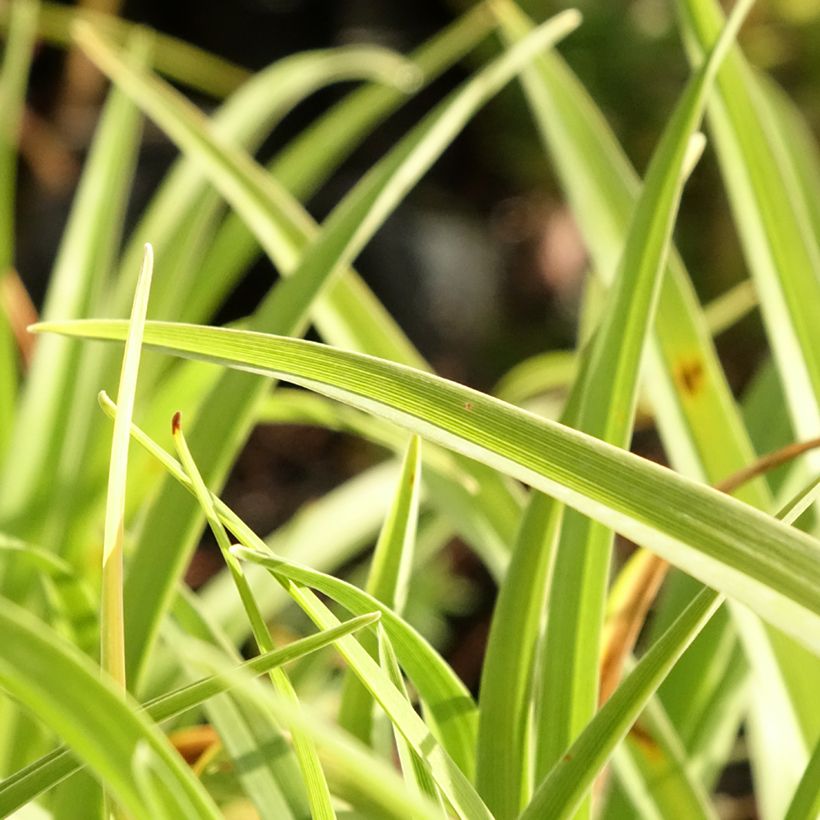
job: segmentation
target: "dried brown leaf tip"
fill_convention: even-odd
[[[172,417],[172,426],[171,424],[172,431],[172,435],[176,435],[180,429],[181,425],[181,414],[178,410]]]

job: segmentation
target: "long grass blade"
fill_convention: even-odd
[[[172,425],[174,438],[179,457],[218,544],[244,606],[255,641],[261,652],[271,652],[274,648],[273,641],[238,561],[230,551],[231,544],[226,531],[216,512],[211,496],[195,463],[182,431],[180,416],[175,414]],[[306,738],[296,733],[293,740],[311,806],[311,815],[315,818],[335,818],[328,787],[314,745]],[[283,697],[288,699],[295,710],[300,708],[297,695],[285,672],[277,668],[270,672],[271,682]],[[128,429],[130,439],[130,418]]]
[[[362,683],[367,688],[414,751],[427,762],[433,779],[458,816],[466,820],[476,820],[493,817],[465,775],[434,737],[431,731],[364,648],[353,637],[339,640],[339,649]],[[284,579],[280,579],[293,599],[317,625],[327,628],[337,619],[312,591]],[[233,547],[235,553],[243,558],[252,559],[265,565],[266,556],[246,547]]]
[[[633,423],[640,366],[646,337],[652,326],[676,214],[684,182],[703,147],[703,138],[696,134],[714,74],[751,4],[740,3],[721,39],[687,87],[666,128],[652,160],[601,321],[585,355],[564,419],[575,427],[621,447],[627,446]],[[542,653],[540,692],[534,697],[538,716],[536,774],[541,778],[596,711],[598,691],[597,667],[612,538],[611,533],[572,512],[565,515],[557,548],[554,582],[563,593],[549,599],[548,625]],[[479,771],[488,790],[497,789],[497,796],[489,804],[504,817],[516,815],[527,795],[520,781],[526,766],[517,766],[506,781],[500,777],[507,771],[491,762],[497,737],[479,737]],[[544,600],[550,565],[545,559],[540,573],[521,572],[524,587],[500,592],[502,604],[506,593],[514,601],[531,600],[536,607]],[[535,496],[531,504],[544,508],[545,536],[553,539],[553,500]],[[524,724],[528,703],[522,699],[510,718],[495,721],[504,733],[509,723]],[[520,605],[509,607],[508,619],[528,617],[533,626],[539,622],[539,612],[523,617]],[[512,665],[505,661],[486,674],[506,676]],[[520,663],[519,673],[529,676],[534,665],[532,659]],[[525,656],[535,652],[535,631],[531,628]],[[532,564],[531,544],[518,560]],[[495,708],[503,714],[508,709],[503,695]],[[509,688],[526,692],[528,686],[523,681]]]
[[[219,97],[225,96],[242,84],[250,75],[249,71],[178,38],[158,33],[151,33],[156,41],[153,59],[155,69],[172,79],[200,91]],[[81,21],[93,24],[105,31],[122,46],[142,27],[123,19],[85,7],[68,7],[61,4],[45,2],[41,6],[36,32],[38,36],[57,46],[70,47],[73,43],[72,30],[76,22]],[[0,10],[0,31],[7,31],[10,26],[11,7],[5,4]]]
[[[420,439],[414,435],[407,447],[394,499],[374,551],[366,591],[401,616],[406,599],[413,559],[420,490]],[[369,745],[371,737],[373,701],[369,693],[352,673],[348,673],[344,683],[338,724]],[[378,643],[365,638],[361,642],[374,658],[378,657]]]
[[[380,612],[387,632],[401,664],[410,677],[428,709],[428,721],[432,721],[441,743],[463,772],[473,772],[477,709],[468,690],[442,658],[421,635],[383,603],[357,587],[342,580],[279,557],[269,557],[268,567],[284,578],[312,587],[333,598],[352,613],[360,615],[372,611]],[[214,496],[214,505],[223,523],[243,543],[252,545],[260,554],[271,555],[271,549],[218,498]],[[179,463],[133,424],[132,434],[189,492],[193,492],[190,481]],[[353,504],[346,495],[321,516],[316,526],[320,533],[330,522],[337,522],[342,509],[349,509]],[[105,396],[101,399],[108,414],[115,416],[116,406]],[[310,527],[297,540],[315,541],[314,529]],[[371,497],[375,489],[369,482],[360,485],[366,497]],[[271,540],[271,544],[287,550],[289,538]],[[383,474],[379,472],[377,484],[384,484]]]
[[[125,501],[130,428],[133,416],[144,329],[153,270],[153,249],[147,244],[134,300],[124,352],[117,404],[121,409],[115,422],[112,440],[102,559],[103,584],[101,602],[101,663],[103,668],[122,688],[126,686],[125,669],[123,591],[123,561]]]
[[[61,747],[0,782],[0,814],[10,814],[80,769],[83,764],[65,747]],[[241,668],[249,674],[258,675],[266,674],[273,668],[303,657],[330,645],[340,637],[370,626],[379,619],[378,612],[352,618],[334,629],[322,631],[245,662]],[[195,707],[230,689],[233,679],[216,673],[144,704],[145,713],[155,722],[159,723]]]
[[[149,346],[171,353],[284,378],[378,415],[528,483],[664,557],[687,572],[744,603],[815,652],[820,648],[818,584],[820,571],[820,550],[815,539],[782,525],[742,503],[652,463],[575,431],[434,375],[369,357],[301,340],[230,329],[147,322],[145,340]],[[119,320],[87,320],[35,326],[36,330],[69,333],[87,338],[124,339],[128,325]],[[694,504],[700,512],[695,520],[685,512]]]
[[[211,799],[156,726],[130,702],[110,679],[100,679],[98,669],[75,648],[58,639],[45,625],[16,605],[0,599],[0,622],[4,638],[0,647],[0,685],[56,732],[105,784],[120,806],[136,816],[147,816],[148,806],[133,777],[133,757],[139,743],[147,744],[154,765],[162,772],[167,791],[163,790],[164,805],[174,806],[175,795],[184,794],[186,803],[180,817],[217,819],[220,815]]]
[[[653,405],[655,419],[671,463],[682,472],[713,484],[753,460],[753,451],[710,339],[707,326],[679,256],[672,252],[658,307],[658,317],[646,364],[646,392]],[[523,76],[524,88],[539,130],[551,154],[597,272],[605,282],[611,281],[639,189],[639,180],[597,107],[559,56],[546,53]],[[679,727],[713,725],[714,732],[681,732],[700,748],[688,750],[698,759],[721,760],[730,750],[738,724],[718,729],[715,723],[732,719],[739,713],[736,708],[719,709],[714,715],[702,716],[699,710],[739,700],[725,688],[730,681],[738,688],[744,675],[721,676],[716,670],[725,668],[720,657],[728,640],[733,641],[726,618],[715,617],[665,682],[661,695]],[[678,574],[669,578],[662,608],[670,610],[662,622],[667,625],[700,588]],[[510,3],[498,7],[506,34],[518,36],[532,25]],[[763,510],[771,508],[771,497],[763,481],[755,481],[744,488],[740,497]]]
[[[0,109],[3,113],[3,122],[0,128],[0,292],[14,268],[14,217],[18,138],[25,102],[25,92],[33,47],[39,4],[34,0],[28,0],[14,4],[9,14],[9,35],[0,69]],[[19,361],[10,316],[0,301],[0,461],[4,455],[13,427],[19,375]]]
[[[402,196],[450,142],[474,112],[538,51],[568,33],[578,24],[578,13],[566,12],[544,25],[517,49],[512,50],[471,79],[435,109],[382,160],[336,208],[320,238],[300,262],[292,277],[281,282],[255,314],[254,327],[291,333],[304,328],[309,307],[332,273],[340,271],[393,209]],[[209,134],[196,115],[167,88],[129,66],[99,37],[86,28],[82,36],[83,45],[104,69],[178,140],[201,160],[224,194],[264,240],[267,250],[289,270],[296,264],[292,247],[292,227],[282,240],[282,225],[271,216],[270,203],[282,202],[282,191],[247,157]],[[162,613],[194,540],[199,520],[191,513],[181,515],[181,501],[173,487],[162,493],[145,522],[146,538],[139,543],[129,577],[127,599],[138,602],[129,621],[129,667],[138,674]],[[265,389],[264,383],[234,374],[222,379],[217,388],[223,408],[217,420],[207,414],[192,432],[192,441],[208,441],[210,450],[200,469],[211,484],[222,480],[235,449],[247,434],[254,405]],[[159,542],[178,544],[176,551],[159,550]],[[284,245],[291,247],[290,258],[280,259]],[[214,442],[225,442],[225,447],[213,447]],[[161,529],[165,537],[156,539]]]
[[[615,746],[633,725],[645,703],[672,667],[719,606],[721,601],[718,594],[708,589],[702,591],[675,622],[651,648],[586,728],[539,785],[532,800],[521,816],[522,820],[533,820],[544,817],[561,818],[570,817],[579,806],[598,772]]]
[[[709,117],[727,189],[748,264],[761,298],[761,309],[771,346],[783,382],[793,423],[799,438],[809,438],[820,434],[820,347],[815,330],[820,320],[820,246],[812,230],[797,176],[763,99],[763,91],[738,49],[734,51],[721,71]],[[720,5],[710,0],[682,0],[675,4],[683,23],[684,36],[692,58],[698,60],[723,20]]]

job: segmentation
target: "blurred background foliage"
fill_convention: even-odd
[[[363,254],[359,268],[414,341],[443,373],[487,389],[515,361],[544,349],[572,346],[577,303],[586,267],[584,249],[545,160],[517,84],[513,84],[474,121]],[[359,42],[377,42],[406,52],[430,36],[470,4],[459,0],[423,0],[410,4],[352,0],[240,0],[236,3],[144,0],[91,0],[87,5],[120,14],[203,47],[254,71],[293,51]],[[585,23],[561,50],[601,107],[636,167],[643,170],[688,72],[671,5],[663,0],[580,0]],[[36,300],[41,296],[104,88],[103,81],[81,56],[43,47],[35,62],[24,141],[26,168],[21,183],[20,253],[22,273]],[[770,72],[787,90],[816,129],[820,124],[820,102],[816,94],[820,73],[820,0],[768,0],[758,2],[741,40],[751,61]],[[742,262],[714,160],[707,154],[687,189],[676,237],[704,302],[716,296],[743,277]],[[445,75],[377,130],[309,204],[316,216],[323,217],[358,177],[436,99],[465,74],[465,68]],[[720,347],[737,388],[749,378],[763,342],[753,317],[728,333]],[[175,153],[158,130],[148,127],[132,209],[136,215]],[[266,143],[259,156],[269,157],[346,90],[335,86],[300,104]],[[246,314],[266,288],[273,271],[260,261],[228,303],[220,320]],[[541,19],[565,5],[544,0],[521,3],[533,17]],[[207,109],[216,102],[201,96],[196,102]]]

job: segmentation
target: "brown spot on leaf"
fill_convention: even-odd
[[[649,732],[639,724],[634,724],[629,733],[630,738],[641,746],[645,755],[656,757],[661,756],[663,753],[657,742]]]
[[[464,407],[464,409],[470,412],[473,410],[473,403],[468,401],[469,402],[465,402]]]
[[[693,359],[681,362],[676,369],[676,379],[686,394],[692,396],[698,393],[703,383],[704,377],[704,371],[702,362],[698,359]]]

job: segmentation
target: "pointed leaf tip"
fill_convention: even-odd
[[[173,416],[171,425],[172,433],[175,436],[179,432],[181,425],[181,411],[176,411]]]

